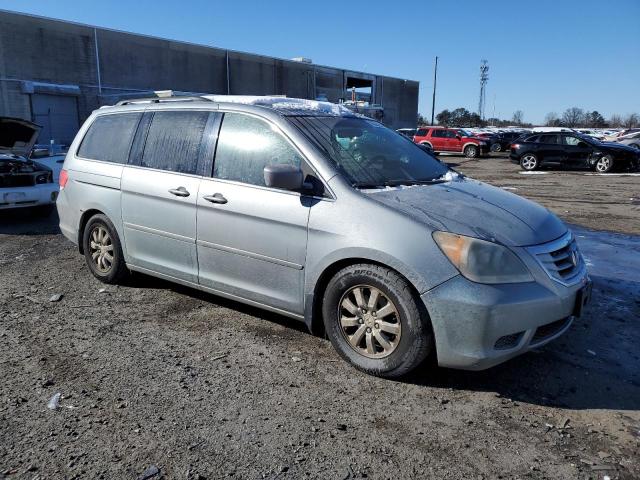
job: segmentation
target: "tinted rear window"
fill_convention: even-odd
[[[557,134],[549,134],[545,135],[541,135],[539,141],[539,143],[550,144],[560,144],[559,139]]]
[[[100,116],[96,118],[89,128],[78,150],[77,155],[83,158],[98,160],[122,164],[127,164],[131,144],[138,122],[143,113],[124,113],[122,114],[113,114]]]
[[[418,128],[416,135],[419,136],[427,136],[429,132],[429,129],[420,128],[419,130]]]
[[[149,129],[140,166],[181,173],[194,174],[198,173],[198,162],[200,155],[203,135],[209,118],[209,112],[191,111],[166,111],[155,113]]]

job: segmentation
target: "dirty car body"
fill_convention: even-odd
[[[109,247],[100,244],[101,228],[120,241],[125,267],[303,320],[312,331],[329,328],[334,320],[354,328],[339,338],[328,335],[342,356],[364,371],[389,377],[387,368],[416,330],[427,336],[441,366],[468,369],[484,369],[552,340],[566,331],[590,296],[590,280],[573,235],[555,215],[533,202],[453,172],[421,148],[378,123],[329,104],[293,99],[212,97],[193,101],[141,102],[99,109],[87,120],[71,146],[64,165],[65,180],[58,203],[61,230],[92,261],[89,247],[99,259]],[[189,173],[153,166],[154,141],[174,134],[157,135],[166,117],[179,114],[199,124],[203,144],[192,152],[198,157]],[[90,158],[91,126],[127,114],[122,158]],[[372,330],[379,327],[375,315],[392,311],[396,318],[383,334]],[[247,153],[271,144],[268,154],[260,156],[258,170],[245,161]],[[336,306],[331,304],[332,290],[354,277],[355,288],[340,290]],[[398,292],[384,286],[389,277],[408,291]],[[98,220],[95,238],[86,232],[93,219]],[[399,346],[387,355],[384,350],[396,341]],[[403,297],[416,303],[403,310]],[[355,307],[346,295],[355,292]],[[370,296],[362,300],[362,288]],[[385,304],[375,303],[381,294]],[[285,179],[273,184],[271,177]],[[258,133],[264,124],[264,138]]]
[[[31,160],[30,155],[40,130],[39,126],[26,120],[4,117],[0,117],[0,209],[11,209],[29,207],[45,207],[54,205],[58,191],[58,186],[55,182],[54,173],[51,167],[40,161]]]

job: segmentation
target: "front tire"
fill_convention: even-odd
[[[595,171],[602,174],[607,173],[611,171],[614,163],[611,155],[604,155],[598,159],[594,166]]]
[[[341,269],[328,283],[323,300],[323,318],[326,331],[333,346],[344,359],[363,372],[380,377],[395,378],[405,375],[422,363],[431,351],[433,341],[426,310],[414,293],[408,282],[394,271],[377,265],[358,264]]]
[[[473,145],[468,145],[468,146],[464,148],[464,155],[468,158],[476,158],[478,155],[478,147]]]
[[[111,221],[104,214],[97,214],[90,218],[85,227],[83,234],[83,246],[85,259],[92,274],[99,280],[104,283],[113,284],[119,283],[127,277],[129,273],[125,263],[120,241],[115,228]]]
[[[539,162],[537,157],[533,154],[526,154],[521,157],[520,161],[520,165],[523,170],[527,171],[531,171],[536,170],[539,166]]]
[[[500,152],[502,151],[502,147],[500,143],[495,143],[491,145],[491,151],[494,152]]]

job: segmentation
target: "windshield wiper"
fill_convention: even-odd
[[[363,189],[370,189],[383,188],[387,185],[385,184],[378,184],[359,182],[355,182],[351,184],[354,188]]]
[[[375,189],[379,188],[404,186],[421,185],[429,185],[443,183],[447,181],[439,177],[435,178],[423,180],[417,180],[403,179],[391,180],[379,183],[374,183],[356,182],[352,183],[353,188],[366,189]]]
[[[434,184],[443,183],[447,180],[440,178],[432,178],[434,179],[420,180],[393,180],[386,183],[386,185],[392,186],[409,185],[429,185]]]

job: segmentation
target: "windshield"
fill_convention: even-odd
[[[593,137],[583,134],[578,134],[577,136],[581,139],[587,143],[594,145],[599,145],[601,142]]]
[[[463,129],[459,129],[458,131],[461,136],[466,137],[473,137],[474,135],[474,134],[470,132]]]
[[[364,188],[438,182],[449,170],[424,149],[418,146],[409,139],[372,120],[357,118],[306,116],[289,116],[288,119],[302,131],[314,144],[318,146],[354,186]]]

